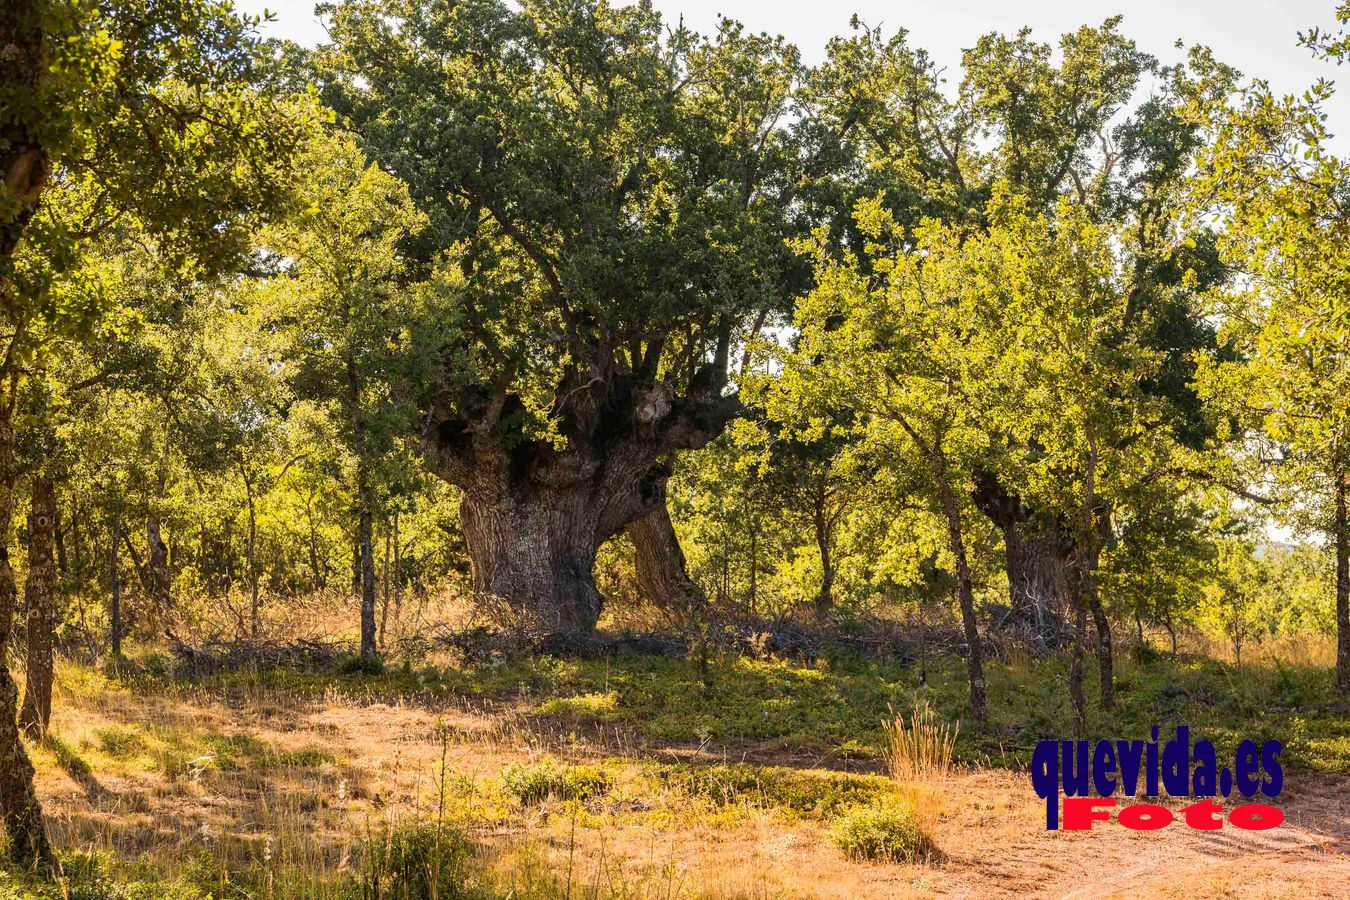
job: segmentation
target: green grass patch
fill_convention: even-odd
[[[563,766],[549,758],[534,764],[511,764],[500,774],[501,792],[513,798],[523,806],[533,806],[549,800],[583,801],[606,794],[611,786],[610,776],[604,770],[588,765]]]
[[[717,806],[745,805],[765,809],[783,809],[804,816],[827,816],[847,807],[876,801],[893,793],[895,787],[883,777],[743,764],[706,766],[678,766],[663,770],[662,774],[669,786],[683,795],[704,799]]]

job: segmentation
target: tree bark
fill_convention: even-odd
[[[558,395],[568,412],[557,419],[562,440],[538,440],[509,432],[524,409],[524,400],[507,392],[464,401],[454,409],[433,408],[426,421],[421,448],[435,474],[462,489],[460,512],[476,596],[508,606],[527,630],[543,634],[593,630],[603,603],[593,580],[593,562],[602,543],[657,507],[669,472],[660,462],[679,449],[697,449],[715,437],[742,408],[737,397],[720,394],[726,382],[726,345],[721,342],[713,362],[693,378],[685,396],[668,382],[610,372],[593,376],[577,372],[560,386]]]
[[[977,730],[983,727],[986,717],[986,688],[983,673],[982,649],[974,607],[973,581],[967,557],[959,508],[954,494],[946,479],[945,466],[940,460],[936,466],[942,505],[948,531],[949,546],[954,558],[957,578],[958,598],[968,650],[967,659],[969,695],[973,724]]]
[[[47,150],[39,141],[40,122],[28,121],[34,113],[7,116],[0,128],[0,193],[0,286],[9,275],[8,265],[48,183],[51,168]],[[49,69],[49,58],[44,46],[42,5],[31,0],[7,0],[0,16],[0,82],[20,95],[38,96]]]
[[[146,518],[146,533],[148,552],[147,580],[150,595],[158,614],[163,615],[168,612],[171,602],[171,575],[168,556],[168,547],[161,535],[161,523],[157,514],[153,513]]]
[[[17,590],[8,552],[13,510],[14,479],[12,413],[13,396],[0,403],[0,805],[9,841],[9,856],[22,868],[35,867],[48,872],[55,867],[55,858],[46,832],[41,805],[34,788],[34,769],[23,745],[18,725],[18,702],[17,689],[7,663],[7,654],[17,599]]]
[[[1086,604],[1080,592],[1074,601],[1074,634],[1071,654],[1069,678],[1069,690],[1076,738],[1081,740],[1086,738],[1086,704],[1083,681],[1084,651],[1085,634],[1087,627],[1087,613]]]
[[[1336,689],[1343,694],[1350,694],[1350,513],[1347,495],[1350,491],[1350,473],[1342,472],[1337,475],[1334,520],[1336,556],[1336,604],[1337,638]]]
[[[25,585],[25,602],[27,607],[26,662],[26,683],[19,724],[30,738],[38,740],[45,736],[50,719],[53,678],[53,647],[56,616],[56,575],[53,557],[55,522],[55,499],[53,481],[44,473],[40,472],[33,477],[31,514],[29,520],[29,570]]]
[[[260,628],[260,584],[256,556],[256,543],[257,531],[256,508],[253,483],[241,459],[240,464],[241,476],[246,489],[246,499],[248,523],[247,552],[247,562],[250,585],[250,619],[249,623],[250,637],[257,639]]]
[[[669,514],[664,484],[650,511],[629,523],[625,530],[634,547],[636,575],[639,588],[645,598],[660,609],[682,615],[706,604],[707,599],[702,589],[688,576],[685,558]]]
[[[111,527],[110,556],[109,566],[110,574],[110,606],[109,611],[111,651],[114,665],[120,664],[122,657],[122,643],[123,633],[121,611],[121,590],[119,548],[120,518],[114,515]]]
[[[359,556],[360,616],[361,627],[360,652],[363,658],[375,658],[378,654],[376,612],[376,588],[373,543],[373,499],[368,470],[366,430],[366,422],[361,410],[360,383],[354,357],[348,356],[346,362],[348,382],[348,401],[353,432],[353,449],[357,464],[357,488],[358,522],[357,540]]]
[[[824,491],[816,498],[813,513],[813,526],[821,564],[821,578],[815,602],[817,620],[827,622],[834,605],[833,585],[835,576],[832,557],[832,531],[825,507]]]
[[[1064,523],[1029,508],[1016,496],[1010,493],[989,473],[979,473],[973,497],[978,508],[998,527],[1004,538],[1006,572],[1009,584],[1009,604],[1018,622],[1027,632],[1030,643],[1043,652],[1059,647],[1060,623],[1073,606],[1066,577],[1073,551],[1073,542]]]
[[[602,535],[595,509],[587,497],[578,491],[533,493],[520,497],[508,493],[489,497],[467,494],[460,501],[461,522],[471,562],[475,595],[505,602],[526,630],[545,634],[592,631],[598,619],[603,603],[594,583],[592,571],[598,548],[609,535]]]
[[[1096,649],[1100,679],[1100,702],[1103,709],[1110,709],[1114,707],[1113,642],[1109,618],[1104,609],[1097,583],[1096,574],[1098,552],[1095,548],[1087,553],[1087,571],[1081,586],[1084,591],[1087,604],[1093,618],[1097,640]]]

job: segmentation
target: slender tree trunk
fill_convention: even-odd
[[[827,621],[834,606],[833,585],[835,576],[831,550],[831,529],[827,519],[823,498],[818,497],[814,505],[813,516],[814,533],[820,558],[821,570],[821,578],[815,602],[816,614],[819,621],[823,622]]]
[[[387,624],[391,601],[390,571],[391,541],[390,528],[386,525],[384,532],[384,540],[383,555],[381,567],[381,579],[383,587],[378,630],[378,646],[384,649]]]
[[[260,628],[260,597],[259,574],[256,561],[256,508],[252,482],[244,472],[248,518],[247,561],[250,583],[250,637],[257,639]]]
[[[373,547],[373,500],[367,467],[366,424],[361,409],[360,384],[354,358],[349,356],[347,360],[348,398],[353,430],[353,448],[357,463],[357,478],[359,577],[361,603],[360,608],[361,633],[360,638],[360,653],[365,659],[378,656],[376,614],[376,589]]]
[[[71,573],[75,587],[82,590],[86,583],[86,567],[84,537],[82,526],[82,516],[77,497],[73,495],[71,505],[70,528],[71,562]]]
[[[7,653],[17,602],[17,589],[8,553],[14,498],[13,440],[12,419],[12,394],[5,403],[0,399],[0,805],[9,841],[9,855],[19,867],[50,871],[55,868],[55,859],[46,831],[41,805],[34,788],[34,770],[21,739],[18,723],[18,701],[17,688],[7,664]]]
[[[1086,599],[1093,618],[1097,640],[1096,651],[1098,661],[1100,678],[1100,701],[1103,709],[1111,709],[1114,705],[1113,644],[1110,622],[1102,603],[1096,577],[1097,551],[1094,550],[1088,554],[1088,569],[1083,585],[1086,595]]]
[[[313,585],[315,590],[322,590],[325,586],[326,579],[319,562],[317,532],[312,509],[313,503],[311,497],[306,504],[306,511],[309,535],[308,546],[309,561],[312,573]]]
[[[1074,635],[1071,654],[1069,678],[1069,690],[1074,722],[1075,736],[1080,740],[1086,738],[1086,704],[1084,688],[1084,679],[1085,635],[1087,628],[1087,605],[1080,591],[1075,593],[1074,602]]]
[[[750,553],[749,574],[748,607],[752,615],[757,613],[757,589],[758,561],[759,555],[758,551],[759,523],[757,519],[752,521],[750,535]]]
[[[55,625],[56,579],[53,557],[55,521],[55,499],[53,481],[44,472],[33,477],[31,514],[29,520],[29,570],[25,585],[25,600],[27,608],[26,661],[26,685],[19,723],[29,737],[35,740],[41,739],[46,733],[50,718],[53,677],[53,646]]]
[[[120,665],[122,657],[122,642],[123,634],[121,612],[121,591],[119,547],[120,518],[114,514],[111,527],[110,554],[110,607],[109,612],[111,649],[114,665]]]
[[[1350,515],[1347,495],[1350,491],[1350,473],[1340,472],[1337,478],[1335,501],[1334,537],[1336,550],[1336,604],[1337,640],[1336,684],[1338,692],[1350,695]]]
[[[397,630],[401,615],[401,591],[403,574],[402,567],[402,556],[400,540],[400,516],[396,510],[393,515],[392,528],[393,552],[393,567],[391,585],[393,604],[393,612],[394,626]]]
[[[148,553],[147,582],[152,601],[157,611],[162,615],[169,611],[171,603],[171,575],[168,556],[168,547],[161,535],[161,523],[157,514],[153,513],[146,518],[146,533]]]
[[[983,727],[986,717],[986,688],[983,673],[983,655],[974,606],[973,582],[965,547],[963,528],[955,495],[947,481],[944,461],[938,458],[935,462],[941,495],[941,500],[948,531],[949,545],[955,561],[959,605],[961,610],[964,633],[968,647],[967,663],[969,684],[969,696],[973,725],[977,730]]]
[[[634,546],[636,575],[639,588],[646,599],[660,609],[679,614],[686,614],[707,602],[702,589],[687,575],[686,560],[669,514],[664,488],[649,513],[629,523],[625,530]]]

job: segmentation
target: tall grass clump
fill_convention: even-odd
[[[440,822],[425,822],[390,827],[373,839],[368,846],[362,875],[361,900],[465,900],[485,895],[479,884],[479,874],[474,864],[474,847],[462,833]]]
[[[952,724],[940,721],[927,701],[918,701],[908,719],[891,709],[892,717],[883,722],[885,741],[884,756],[891,778],[902,787],[934,786],[945,783],[951,771],[953,753],[959,730],[959,723]]]

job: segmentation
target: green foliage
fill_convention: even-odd
[[[880,804],[855,807],[840,816],[831,829],[829,836],[832,843],[852,859],[891,862],[918,862],[929,854],[933,849],[931,840],[920,827],[911,806],[898,800]]]
[[[504,769],[500,776],[502,791],[523,806],[534,806],[549,800],[574,801],[585,801],[605,794],[610,788],[610,777],[605,771],[591,766],[577,765],[562,766],[550,758],[534,764],[513,764]]]
[[[420,822],[390,827],[376,835],[367,843],[360,888],[361,898],[389,898],[393,900],[431,900],[436,897],[457,900],[487,896],[479,887],[473,845],[464,835],[444,823]]]
[[[0,872],[0,900],[211,900],[211,894],[183,881],[146,880],[125,877],[110,854],[98,852],[66,852],[61,855],[62,879],[59,883],[41,884],[10,876],[7,872]]]
[[[894,786],[886,779],[878,776],[862,776],[839,773],[805,771],[779,767],[736,764],[707,766],[691,765],[675,767],[662,771],[662,778],[668,786],[686,795],[702,798],[718,806],[746,805],[766,809],[780,808],[815,817],[830,816],[847,807],[874,802],[891,794]]]

